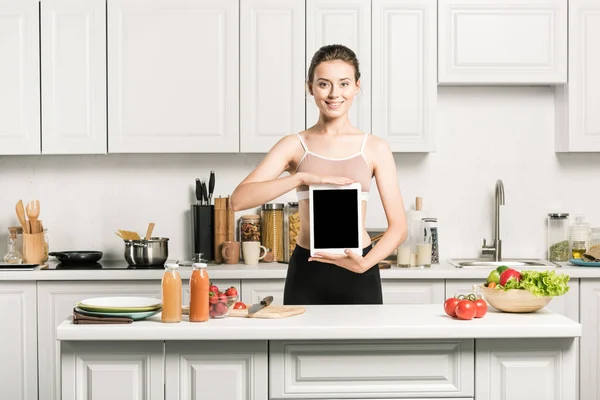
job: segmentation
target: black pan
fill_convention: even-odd
[[[66,251],[62,252],[51,252],[47,254],[50,256],[55,256],[59,262],[65,265],[90,264],[98,262],[102,257],[103,253],[99,251]]]

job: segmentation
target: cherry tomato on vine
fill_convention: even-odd
[[[446,300],[444,304],[444,309],[446,313],[447,314],[452,317],[456,317],[456,307],[461,300],[455,297],[451,297]]]
[[[465,299],[460,301],[456,307],[456,315],[459,319],[466,320],[470,320],[474,318],[477,312],[477,307],[474,301],[467,299]]]
[[[486,301],[480,298],[474,301],[474,302],[476,306],[476,313],[475,318],[480,318],[487,314],[488,307]]]

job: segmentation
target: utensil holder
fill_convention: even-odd
[[[193,253],[196,254],[201,253],[203,258],[207,260],[214,260],[213,251],[213,243],[214,235],[213,231],[214,217],[214,206],[210,205],[192,205],[192,226],[193,248]]]
[[[46,258],[46,249],[44,236],[44,232],[33,234],[23,233],[23,259],[25,263],[32,264],[42,264]]]

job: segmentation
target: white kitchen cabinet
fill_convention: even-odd
[[[372,0],[372,95],[372,133],[388,141],[393,152],[435,152],[435,116],[437,101],[437,0]]]
[[[165,346],[166,364],[165,387],[166,399],[217,399],[232,400],[253,399],[257,400],[269,398],[268,387],[267,341],[194,341],[178,342],[166,341]]]
[[[474,393],[474,341],[470,339],[464,340],[438,340],[434,341],[400,340],[374,341],[365,340],[323,341],[269,341],[269,382],[271,399],[297,399],[316,398],[320,399],[357,398],[364,399],[368,398],[439,397],[472,397]]]
[[[161,292],[160,281],[96,281],[92,282],[84,281],[39,281],[37,285],[38,331],[38,346],[40,350],[38,355],[39,373],[39,400],[56,400],[61,399],[60,386],[60,374],[59,343],[56,339],[56,327],[70,315],[77,302],[87,298],[111,296],[137,296],[161,298]]]
[[[580,290],[580,311],[581,309],[580,322],[582,325],[582,335],[580,339],[580,400],[597,400],[600,396],[600,351],[599,340],[600,332],[599,325],[600,303],[600,279],[586,279],[581,281]]]
[[[238,0],[108,0],[107,34],[108,38],[108,152],[113,153],[238,153],[239,149],[239,14]]]
[[[305,49],[305,0],[245,0],[240,2],[240,117],[240,152],[245,153],[266,153],[280,139],[286,135],[303,131],[305,114],[304,106],[305,94],[303,83],[305,75],[304,69]]]
[[[0,330],[0,387],[2,391],[1,398],[16,400],[34,400],[38,399],[37,340],[36,281],[23,282],[15,281],[0,282],[0,314],[3,320],[2,328]]]
[[[0,6],[0,155],[15,154],[40,154],[41,150],[40,140],[40,78],[39,55],[39,15],[38,0],[2,0]]]
[[[444,300],[444,280],[382,280],[383,304],[443,304]]]
[[[576,399],[572,395],[576,393],[577,383],[577,359],[576,355],[577,347],[573,338],[562,338],[558,339],[532,339],[510,340],[495,339],[485,340],[476,340],[475,371],[475,400],[495,400],[500,399],[521,400]]]
[[[306,9],[306,70],[308,71],[313,55],[321,46],[333,44],[343,44],[355,52],[359,61],[361,76],[361,89],[355,98],[349,113],[349,117],[352,124],[363,132],[371,132],[371,0],[307,0]],[[318,121],[319,113],[313,97],[306,91],[306,127],[311,127]]]
[[[138,341],[136,342],[61,342],[62,380],[62,400],[78,400],[82,399],[105,400],[165,400],[163,378],[164,374],[163,341]]]
[[[242,280],[241,301],[249,305],[259,303],[265,296],[273,296],[273,305],[283,305],[283,298],[285,279],[263,279],[259,280]]]
[[[438,55],[439,84],[558,84],[567,82],[567,38],[568,0],[439,0]]]
[[[596,0],[569,0],[569,81],[567,85],[557,86],[555,96],[555,114],[556,118],[555,137],[555,148],[557,152],[600,152],[600,55],[597,44],[600,37],[600,3]]]
[[[42,118],[42,154],[103,154],[107,153],[106,74],[106,7],[105,0],[43,0],[41,4],[41,66]]]

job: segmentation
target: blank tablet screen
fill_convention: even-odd
[[[358,248],[359,244],[359,227],[358,202],[359,190],[347,190],[326,189],[313,191],[313,223],[314,247],[320,249],[347,248]]]

